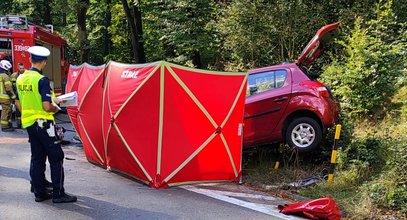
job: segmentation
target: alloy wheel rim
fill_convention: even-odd
[[[308,147],[314,142],[315,138],[315,129],[309,124],[305,123],[301,123],[297,125],[296,125],[293,130],[291,134],[291,139],[294,144],[298,147],[300,148],[304,148]]]

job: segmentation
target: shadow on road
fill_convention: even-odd
[[[7,167],[0,166],[0,175],[3,176],[8,177],[19,178],[24,179],[30,181],[30,179],[28,171],[25,171]]]
[[[178,217],[169,215],[164,213],[153,211],[142,210],[137,208],[127,207],[120,206],[113,203],[84,196],[78,196],[78,200],[76,203],[54,204],[50,201],[44,202],[44,204],[51,206],[55,208],[61,209],[73,212],[78,213],[84,216],[87,216],[93,219],[165,219],[167,220],[178,219]],[[158,209],[160,207],[155,207]]]

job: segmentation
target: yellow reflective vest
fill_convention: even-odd
[[[15,93],[16,91],[16,82],[19,75],[21,75],[18,71],[16,73],[15,71],[12,75],[11,73],[10,80],[12,84],[13,90]]]
[[[12,84],[10,80],[10,77],[5,73],[0,73],[0,100],[9,100],[10,98],[14,99],[15,98],[14,94],[12,90]],[[11,98],[10,96],[11,94]]]
[[[25,73],[18,77],[16,84],[22,113],[21,119],[22,123],[22,127],[25,128],[31,126],[38,119],[54,120],[53,112],[47,112],[43,109],[42,100],[41,96],[38,89],[39,79],[45,77],[36,71],[26,70]]]

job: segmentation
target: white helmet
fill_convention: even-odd
[[[0,67],[4,69],[4,70],[8,70],[11,69],[12,65],[8,60],[1,60],[0,63]]]

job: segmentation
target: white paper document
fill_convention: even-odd
[[[78,105],[77,100],[77,92],[75,91],[73,92],[72,92],[56,97],[60,102],[60,106],[63,107],[72,106],[76,106]]]

